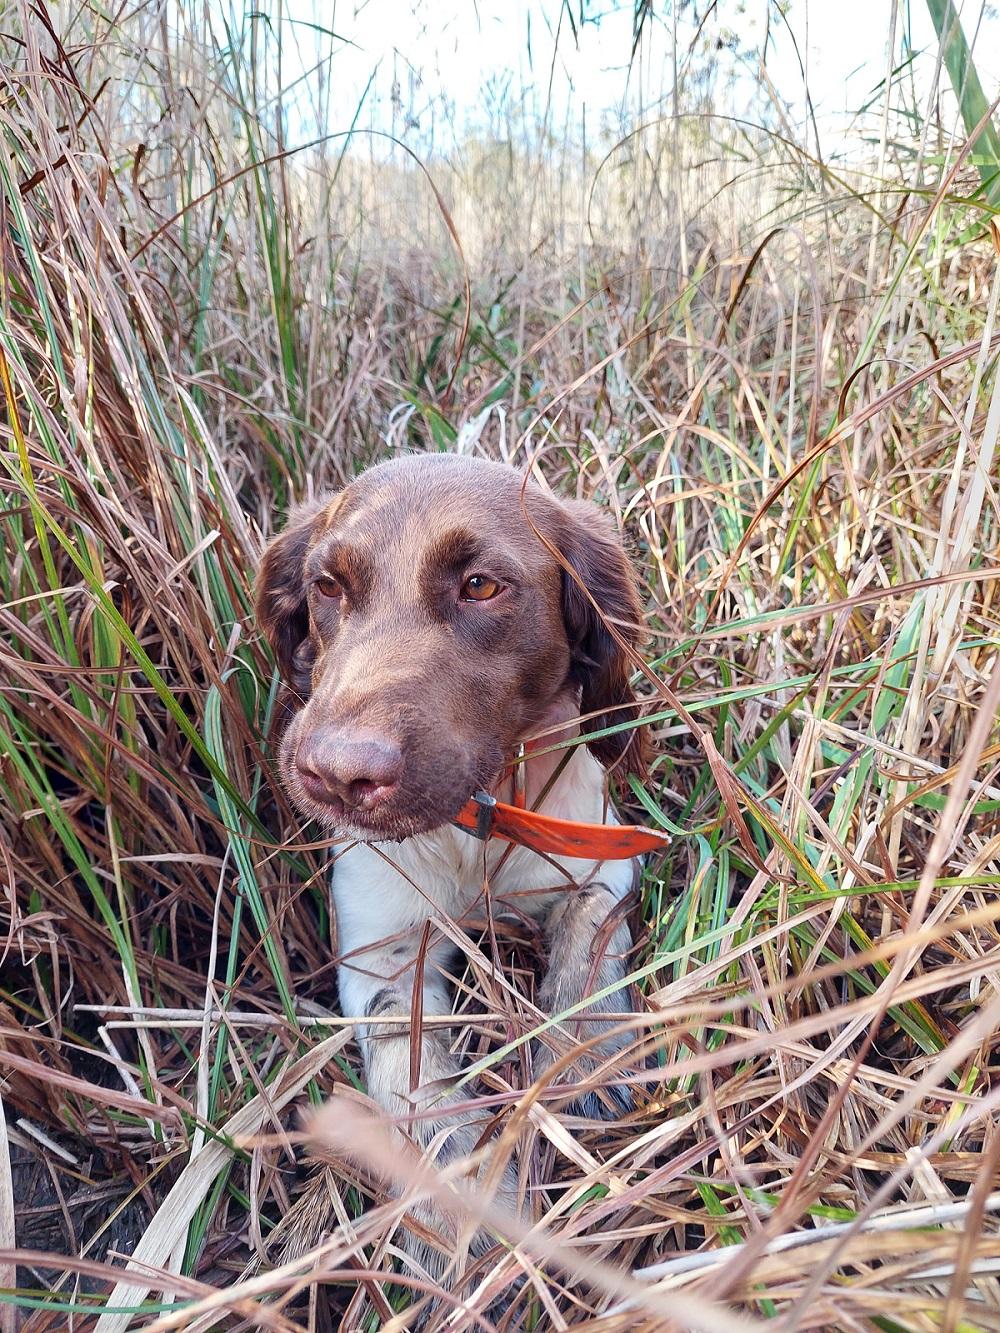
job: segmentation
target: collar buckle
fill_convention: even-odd
[[[492,835],[495,822],[497,801],[493,796],[481,789],[472,796],[470,804],[475,806],[475,825],[463,824],[466,830],[479,840],[488,841]]]

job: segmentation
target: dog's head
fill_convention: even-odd
[[[633,572],[608,516],[591,503],[556,501],[507,466],[469,458],[425,454],[376,465],[332,498],[297,509],[265,553],[258,583],[258,616],[287,686],[292,714],[281,741],[281,772],[298,807],[338,831],[369,838],[402,838],[449,822],[474,792],[495,784],[516,745],[567,699],[589,715],[583,729],[593,733],[636,715],[629,660],[605,626],[601,612],[630,646],[637,641],[642,611]],[[635,729],[588,742],[600,761],[633,770],[641,768],[641,733]]]

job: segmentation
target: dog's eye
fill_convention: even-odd
[[[460,600],[474,602],[486,601],[495,597],[502,590],[500,583],[486,575],[475,574],[467,578],[462,586],[460,594]]]
[[[312,585],[318,594],[325,599],[334,599],[339,598],[342,594],[343,589],[339,581],[331,577],[321,577],[313,580]]]

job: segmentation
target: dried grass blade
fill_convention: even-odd
[[[185,1167],[136,1246],[129,1265],[151,1270],[162,1269],[186,1234],[188,1224],[219,1174],[237,1151],[231,1144],[258,1132],[271,1112],[284,1108],[351,1039],[350,1029],[325,1039],[285,1069],[268,1090],[267,1099],[258,1094],[230,1118],[222,1127],[217,1138],[206,1144],[198,1155]],[[169,1287],[170,1275],[141,1278],[131,1275],[119,1282],[109,1298],[108,1305],[115,1307],[129,1307],[140,1303],[154,1285]],[[95,1333],[125,1333],[132,1317],[127,1314],[104,1314],[97,1322]]]

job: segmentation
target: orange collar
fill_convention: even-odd
[[[484,791],[479,791],[463,807],[454,821],[456,825],[481,840],[500,838],[545,854],[579,857],[601,861],[629,859],[638,855],[667,847],[671,841],[668,834],[636,825],[592,824],[560,819],[498,800]]]

